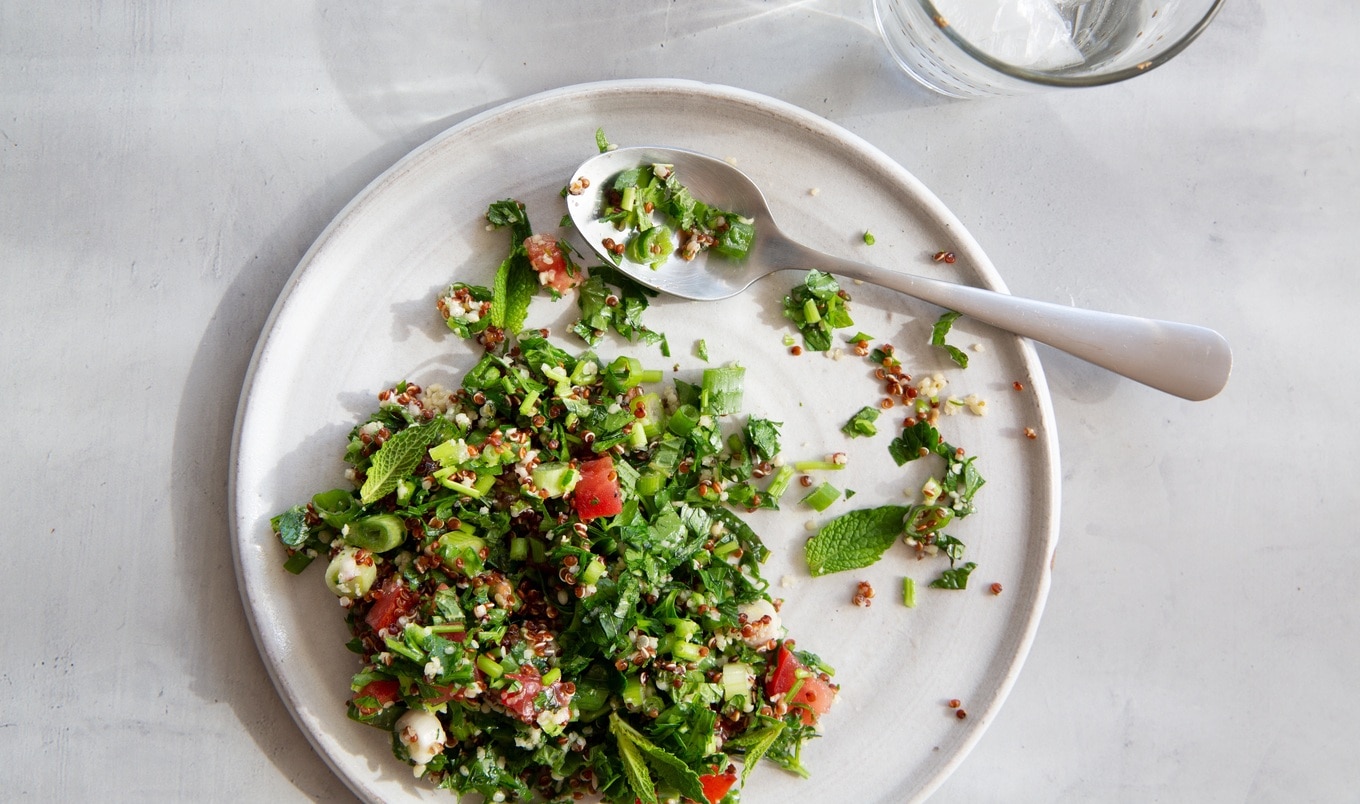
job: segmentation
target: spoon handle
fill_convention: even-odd
[[[1056,348],[1121,375],[1182,398],[1199,402],[1214,396],[1226,385],[1233,360],[1226,340],[1216,331],[1198,326],[1076,308],[923,277],[837,258],[793,244],[789,247],[801,252],[801,258],[780,267],[818,267],[829,272],[889,288]]]

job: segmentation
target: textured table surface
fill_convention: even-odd
[[[0,351],[4,356],[6,581],[0,588],[8,640],[0,659],[0,787],[3,797],[36,800],[339,800],[348,794],[293,723],[270,684],[236,594],[226,500],[232,420],[248,361],[273,301],[309,244],[353,195],[414,146],[471,114],[544,89],[607,78],[678,77],[738,86],[800,105],[861,135],[924,180],[981,242],[1015,293],[1084,306],[1200,322],[1224,332],[1236,351],[1227,391],[1207,403],[1183,403],[1041,348],[1057,415],[1063,467],[1062,529],[1048,605],[1033,651],[1001,715],[935,801],[1331,801],[1358,795],[1360,612],[1354,400],[1360,395],[1355,228],[1360,215],[1360,6],[1319,0],[1282,4],[1232,0],[1204,37],[1170,65],[1120,86],[1011,99],[952,102],[918,88],[890,62],[865,2],[653,4],[550,3],[101,2],[73,8],[0,0]]]

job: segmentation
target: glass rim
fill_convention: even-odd
[[[998,72],[1026,82],[1053,87],[1089,87],[1111,84],[1144,74],[1165,63],[1181,52],[1205,30],[1227,0],[1215,0],[1204,15],[1181,37],[1160,53],[1135,65],[1110,72],[1085,75],[1065,75],[1058,71],[1025,68],[1009,64],[995,58],[971,44],[959,34],[935,6],[933,0],[915,0],[948,40],[978,62]]]

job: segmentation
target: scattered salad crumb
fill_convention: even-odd
[[[870,231],[866,230],[863,234],[863,241],[865,245],[873,246],[876,242],[876,239]]]
[[[875,594],[874,587],[867,581],[858,581],[856,591],[852,599],[853,604],[860,607],[868,607],[872,605],[872,600]]]
[[[990,590],[993,595],[1000,595],[1003,590],[1002,584],[998,582],[995,582],[990,585]]]
[[[953,264],[956,260],[955,254],[951,251],[947,251],[941,250],[932,255],[933,262],[942,262],[948,264]]]

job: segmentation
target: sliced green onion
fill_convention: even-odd
[[[787,490],[795,474],[795,470],[793,466],[785,464],[778,467],[766,489],[765,495],[772,498],[777,502]]]
[[[334,489],[329,491],[320,493],[312,497],[312,505],[318,515],[329,525],[337,529],[353,521],[355,517],[361,509],[359,501],[351,491],[344,489]]]
[[[841,496],[841,492],[828,483],[823,482],[801,501],[821,513]]]
[[[903,577],[903,605],[909,608],[914,608],[916,604],[915,586],[914,581],[911,577]]]
[[[476,665],[484,673],[491,678],[496,679],[501,677],[504,673],[504,669],[500,663],[490,656],[486,654],[478,654],[476,661]]]
[[[595,556],[581,573],[579,579],[582,584],[588,586],[597,582],[604,574],[606,569],[605,562],[599,556]]]
[[[704,370],[701,385],[701,398],[706,400],[703,412],[715,415],[725,415],[739,412],[742,405],[745,368],[741,366],[726,366]]]
[[[378,514],[355,521],[343,532],[343,540],[348,544],[376,553],[386,552],[402,544],[406,536],[406,528],[402,519],[392,514]]]
[[[387,648],[391,651],[399,654],[416,662],[421,663],[425,662],[425,656],[413,649],[403,642],[390,637],[384,639]]]
[[[686,437],[698,423],[700,413],[694,406],[686,404],[679,407],[672,415],[668,423],[668,429],[677,436]]]

